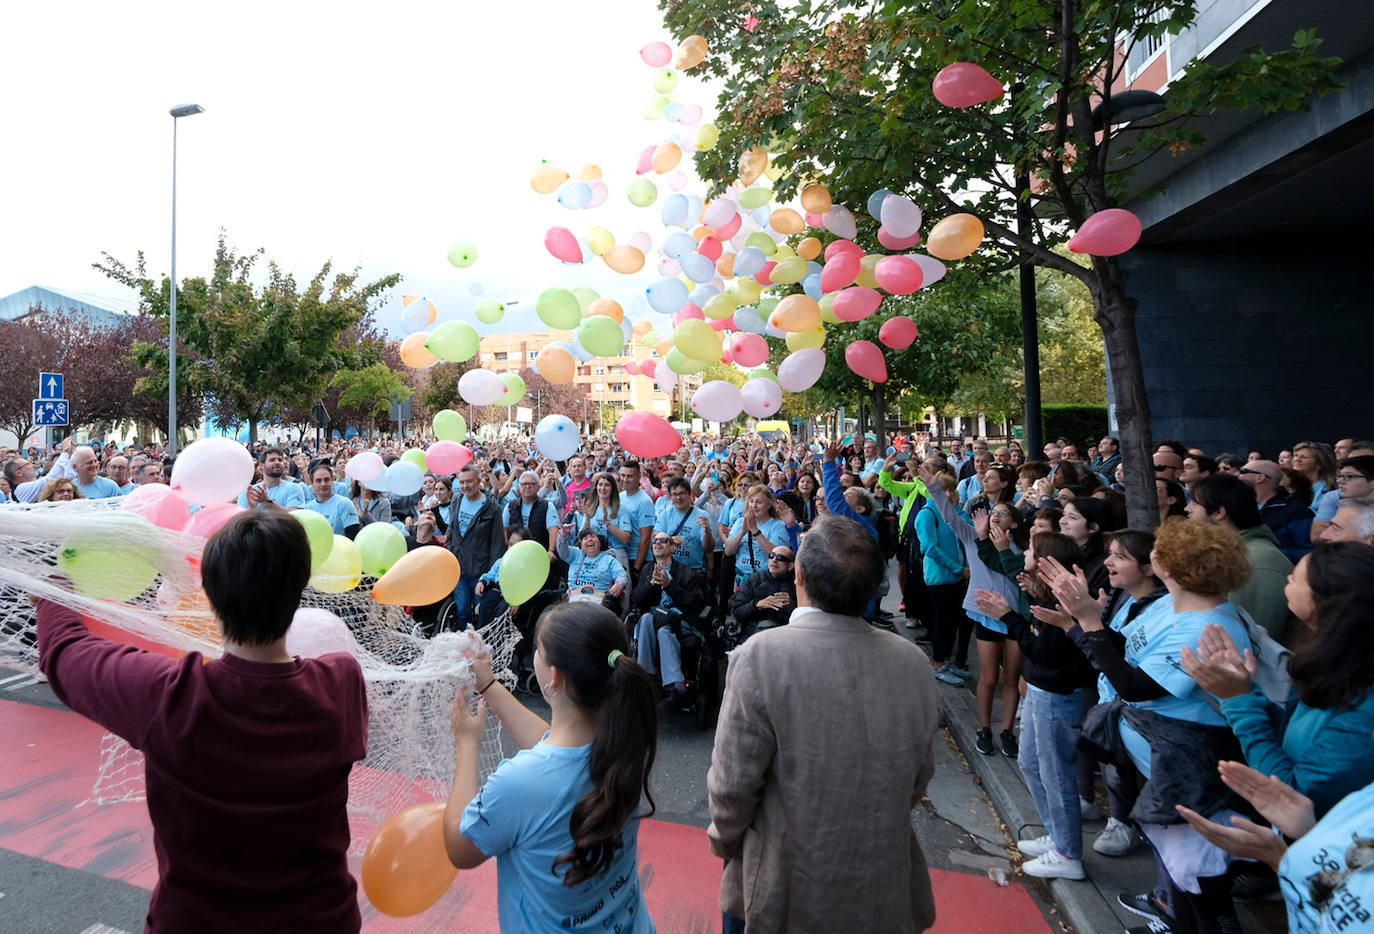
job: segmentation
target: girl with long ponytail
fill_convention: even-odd
[[[497,858],[500,925],[502,932],[609,930],[647,934],[655,930],[639,886],[637,835],[639,819],[655,813],[648,780],[655,759],[659,715],[656,680],[630,656],[624,628],[613,612],[591,603],[563,603],[548,609],[539,620],[535,637],[534,667],[540,688],[551,709],[551,724],[523,706],[493,675],[488,653],[471,657],[477,693],[482,696],[473,712],[468,694],[459,696],[451,715],[457,751],[455,779],[444,819],[445,843],[451,863],[460,868],[473,868],[493,856]],[[522,751],[503,762],[479,787],[478,762],[488,703]]]

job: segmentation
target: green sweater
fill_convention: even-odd
[[[1276,640],[1284,641],[1291,616],[1284,591],[1288,577],[1295,565],[1280,550],[1275,534],[1264,523],[1253,528],[1241,530],[1239,534],[1245,542],[1251,566],[1251,572],[1245,584],[1229,595],[1230,601],[1243,609]]]
[[[928,489],[922,481],[916,480],[909,482],[903,482],[893,479],[891,470],[885,467],[879,473],[878,482],[880,486],[904,502],[899,517],[899,530],[906,530],[912,507],[918,495],[929,499]]]

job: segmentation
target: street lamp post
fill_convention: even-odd
[[[169,312],[169,377],[167,453],[172,456],[176,455],[178,433],[176,397],[177,387],[176,351],[177,339],[176,216],[177,123],[178,119],[203,112],[204,108],[197,104],[184,104],[170,109],[169,113],[173,118],[172,202],[171,237],[170,305]]]

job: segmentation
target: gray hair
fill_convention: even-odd
[[[537,484],[541,481],[536,471],[526,470],[519,477],[518,483],[522,484],[526,482],[527,480],[535,482]]]
[[[825,612],[848,616],[860,615],[868,604],[877,594],[884,575],[885,563],[875,537],[855,520],[835,515],[826,515],[818,518],[804,536],[797,554],[797,564],[801,572],[809,602]]]
[[[1342,499],[1339,502],[1339,509],[1352,509],[1355,513],[1353,528],[1360,539],[1367,539],[1374,535],[1374,498],[1366,497]]]

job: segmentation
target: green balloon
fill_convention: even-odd
[[[460,443],[464,441],[467,435],[467,426],[464,417],[456,411],[449,409],[443,409],[433,417],[432,426],[433,432],[439,440],[452,441]]]
[[[758,248],[767,256],[771,257],[776,251],[777,244],[769,234],[761,231],[756,231],[747,235],[745,242],[747,246],[752,246]]]
[[[424,471],[428,470],[423,450],[416,448],[410,448],[400,457],[401,461],[411,463],[419,467]]]
[[[768,379],[777,382],[777,376],[768,367],[760,366],[750,370],[748,374],[748,379],[754,379],[759,378]]]
[[[453,244],[446,255],[452,265],[459,268],[468,268],[476,262],[478,255],[478,251],[475,245],[466,241],[460,241]]]
[[[756,309],[763,320],[767,321],[779,303],[781,299],[772,297],[768,297],[760,300],[756,305]]]
[[[519,403],[525,396],[527,389],[525,381],[516,373],[507,372],[500,374],[500,378],[505,382],[508,388],[506,393],[494,404],[501,406],[513,406]]]
[[[686,375],[701,372],[709,366],[709,362],[689,357],[673,346],[664,360],[669,368],[680,375]]]
[[[653,204],[657,198],[658,193],[657,188],[653,182],[646,178],[635,178],[626,189],[629,201],[637,207],[646,207]]]
[[[101,541],[95,537],[79,537],[64,543],[57,556],[58,570],[70,579],[78,592],[87,597],[124,602],[139,596],[154,582],[158,573],[153,553],[146,549],[127,546],[115,540]]]
[[[773,190],[769,188],[749,188],[742,192],[737,200],[741,207],[749,210],[753,210],[771,202],[774,196]]]
[[[606,315],[594,315],[583,320],[577,330],[577,336],[581,346],[594,355],[602,357],[616,356],[623,349],[624,335],[620,325],[612,318]]]
[[[322,514],[306,509],[292,509],[289,514],[298,520],[305,529],[311,550],[311,573],[317,572],[328,558],[334,545],[334,535],[331,523]]]
[[[430,334],[424,347],[447,362],[464,362],[477,354],[480,344],[480,337],[474,327],[466,322],[449,320],[439,324]]]
[[[510,606],[523,605],[543,588],[548,576],[550,565],[548,550],[535,541],[527,540],[518,543],[507,550],[501,560],[498,575],[502,596]]]
[[[663,117],[666,110],[671,102],[668,97],[660,95],[651,100],[650,104],[646,107],[645,116],[645,120],[656,120]]]
[[[582,312],[576,295],[567,289],[561,288],[550,288],[541,293],[536,302],[536,310],[541,320],[550,327],[563,330],[570,330],[576,328],[581,319]]]
[[[601,297],[595,289],[584,286],[579,286],[571,290],[578,303],[581,315],[585,316],[590,309],[591,305]]]
[[[394,526],[385,522],[373,522],[363,527],[357,534],[353,541],[361,554],[363,572],[374,577],[381,577],[402,557],[407,553],[406,537]]]
[[[505,312],[505,305],[495,299],[485,298],[478,302],[475,308],[475,316],[481,321],[488,324],[493,324],[501,320]]]
[[[677,71],[671,68],[665,68],[656,74],[654,85],[655,90],[664,95],[670,94],[677,86],[679,79]]]

